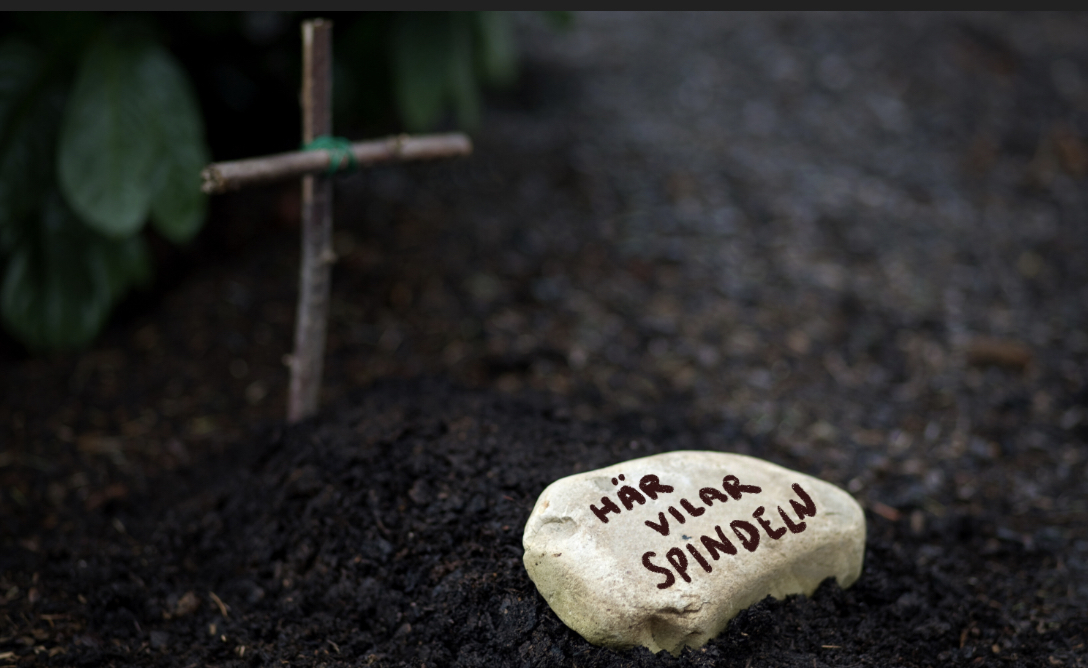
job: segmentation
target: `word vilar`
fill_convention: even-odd
[[[807,529],[804,517],[814,517],[817,512],[815,503],[798,483],[791,486],[801,501],[790,499],[790,504],[797,517],[796,524],[781,506],[776,507],[785,527],[774,528],[764,516],[766,509],[760,505],[751,515],[771,539],[778,540],[788,531],[796,535]],[[736,476],[728,475],[723,478],[721,490],[711,487],[704,487],[698,491],[699,500],[707,507],[698,507],[683,497],[677,504],[692,517],[701,517],[715,502],[726,503],[729,499],[740,500],[744,494],[758,494],[763,491],[759,486],[741,484]],[[641,477],[637,489],[630,485],[621,486],[616,496],[625,509],[630,510],[636,505],[646,504],[646,496],[655,501],[660,494],[672,494],[674,487],[662,483],[656,474]],[[714,525],[715,536],[701,535],[699,541],[712,560],[719,561],[721,554],[736,555],[738,551],[719,525]],[[745,550],[753,553],[760,544],[760,533],[752,523],[738,519],[730,522],[729,527]],[[683,550],[679,546],[666,551],[665,559],[685,582],[692,582],[688,572],[689,562]],[[652,572],[664,575],[665,579],[656,586],[662,589],[670,587],[677,581],[672,571],[651,561],[658,555],[650,550],[642,556],[642,565]],[[590,509],[602,522],[607,524],[609,514],[621,514],[620,507],[607,496],[601,498],[601,507],[591,504]],[[646,520],[645,525],[663,536],[670,536],[670,524],[665,512],[659,512],[657,522]],[[714,569],[693,542],[685,544],[688,554],[709,574]],[[679,525],[687,522],[683,512],[670,505],[666,510]],[[622,474],[611,480],[614,486],[626,479]]]

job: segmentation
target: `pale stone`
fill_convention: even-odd
[[[826,577],[833,577],[846,588],[861,574],[866,531],[863,510],[849,494],[826,482],[752,457],[714,452],[682,451],[642,458],[557,480],[544,490],[529,517],[523,537],[524,563],[531,579],[559,618],[591,643],[619,649],[640,645],[677,654],[684,646],[699,647],[721,632],[737,613],[769,595],[778,598],[797,593],[810,595]]]

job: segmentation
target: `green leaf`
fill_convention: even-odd
[[[141,64],[141,79],[157,82],[153,90],[159,152],[157,158],[163,170],[162,179],[151,200],[152,223],[164,237],[176,243],[187,241],[199,230],[204,218],[206,207],[206,196],[201,190],[200,171],[211,161],[204,142],[204,130],[199,106],[185,73],[165,49],[154,47],[146,52]]]
[[[449,74],[448,59],[453,50],[452,37],[449,17],[444,13],[428,13],[403,13],[398,15],[394,23],[391,38],[391,57],[393,72],[395,98],[405,124],[410,131],[421,131],[431,128],[438,121],[447,99]]]
[[[115,237],[130,236],[142,226],[162,174],[161,166],[156,161],[158,146],[156,90],[158,82],[148,77],[149,69],[142,66],[153,46],[147,43],[122,42],[108,32],[90,46],[85,55],[64,113],[58,148],[58,177],[64,196],[83,220],[101,233]]]
[[[448,105],[452,102],[460,127],[473,129],[479,124],[480,104],[478,85],[475,77],[473,43],[474,29],[472,15],[466,12],[435,12],[431,13],[402,13],[396,18],[391,42],[395,97],[405,124],[410,131],[428,130],[435,125]]]
[[[499,85],[510,85],[517,77],[517,54],[511,17],[509,12],[497,11],[480,11],[474,13],[479,40],[476,52],[480,70],[488,83]]]
[[[175,243],[183,243],[190,240],[202,226],[206,214],[207,197],[201,190],[200,172],[210,161],[208,154],[202,145],[178,142],[167,150],[171,152],[163,157],[165,168],[162,182],[151,203],[152,224],[163,237]]]
[[[77,220],[58,194],[52,193],[45,199],[38,234],[24,236],[10,258],[0,289],[0,313],[11,332],[32,349],[65,348],[79,346],[88,342],[99,332],[116,300],[134,283],[146,279],[148,268],[147,253],[139,236],[119,241],[104,237],[89,230]]]
[[[162,46],[149,41],[123,38],[115,31],[106,34],[89,47],[65,113],[59,149],[59,177],[66,197],[80,216],[97,231],[119,238],[129,236],[141,228],[150,210],[155,228],[166,238],[176,243],[189,240],[203,224],[207,199],[200,189],[200,171],[209,162],[200,110],[190,84],[182,68]]]

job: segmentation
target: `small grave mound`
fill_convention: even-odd
[[[61,654],[42,653],[36,661],[52,665],[105,665],[138,657],[149,665],[189,665],[568,666],[713,666],[778,665],[828,665],[953,662],[971,659],[981,643],[998,644],[978,634],[1024,618],[1017,607],[1054,571],[1037,569],[1051,558],[1008,543],[995,550],[993,532],[983,521],[951,515],[918,531],[909,523],[870,514],[864,571],[848,591],[827,580],[809,597],[768,598],[741,612],[716,639],[674,657],[640,647],[619,652],[591,645],[557,618],[529,579],[522,561],[522,531],[538,496],[549,483],[568,475],[659,452],[706,447],[697,432],[681,431],[645,436],[628,427],[576,422],[554,398],[522,399],[425,380],[382,382],[314,420],[256,439],[247,465],[205,466],[193,492],[163,491],[107,528],[90,525],[78,540],[45,537],[38,556],[44,609],[70,643]],[[1076,618],[1054,613],[1048,627],[1004,638],[1004,651],[1022,661],[1045,660],[1080,626]],[[756,454],[775,461],[781,454],[771,448]]]
[[[334,415],[273,435],[245,476],[179,510],[192,551],[184,557],[208,572],[234,575],[205,585],[230,607],[229,619],[206,606],[218,635],[227,635],[229,645],[279,658],[278,637],[309,637],[306,653],[327,652],[346,661],[410,659],[414,665],[495,665],[496,658],[559,662],[591,647],[554,617],[524,572],[521,542],[525,522],[540,491],[554,479],[616,461],[621,447],[631,453],[630,444],[608,429],[573,422],[545,403],[514,402],[436,382],[383,383]]]

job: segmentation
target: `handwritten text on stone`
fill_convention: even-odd
[[[697,544],[691,536],[681,533],[680,537],[687,552],[679,546],[666,550],[664,558],[671,568],[654,561],[659,558],[655,551],[647,551],[642,556],[641,563],[647,570],[665,577],[656,586],[661,589],[669,588],[677,581],[674,572],[686,582],[690,582],[688,554],[707,573],[714,571],[710,561],[718,561],[722,555],[737,555],[738,551],[722,527],[723,522],[713,527],[713,535],[700,535]],[[657,518],[643,522],[648,528],[663,536],[669,536],[675,527],[686,523],[685,513],[692,518],[703,516],[709,508],[712,512],[725,511],[725,504],[731,499],[740,501],[745,495],[758,495],[763,491],[760,487],[741,483],[735,475],[725,475],[720,487],[702,487],[697,494],[700,504],[682,498],[658,513]],[[651,474],[642,476],[636,487],[626,483],[625,475],[621,474],[611,479],[612,484],[619,487],[616,495],[620,506],[608,496],[601,497],[600,506],[591,503],[590,510],[604,524],[608,524],[610,515],[623,513],[620,504],[627,512],[660,498],[665,502],[672,500],[675,488]],[[792,489],[799,499],[789,499],[790,508],[797,517],[796,523],[782,505],[776,505],[777,514],[785,526],[773,527],[774,513],[768,513],[765,506],[756,507],[751,516],[771,540],[779,540],[788,533],[799,534],[807,528],[805,517],[816,517],[816,504],[799,484],[793,483]],[[761,534],[757,527],[745,519],[732,519],[727,525],[742,547],[749,552],[755,552],[760,545]],[[699,548],[700,543],[707,556]]]

